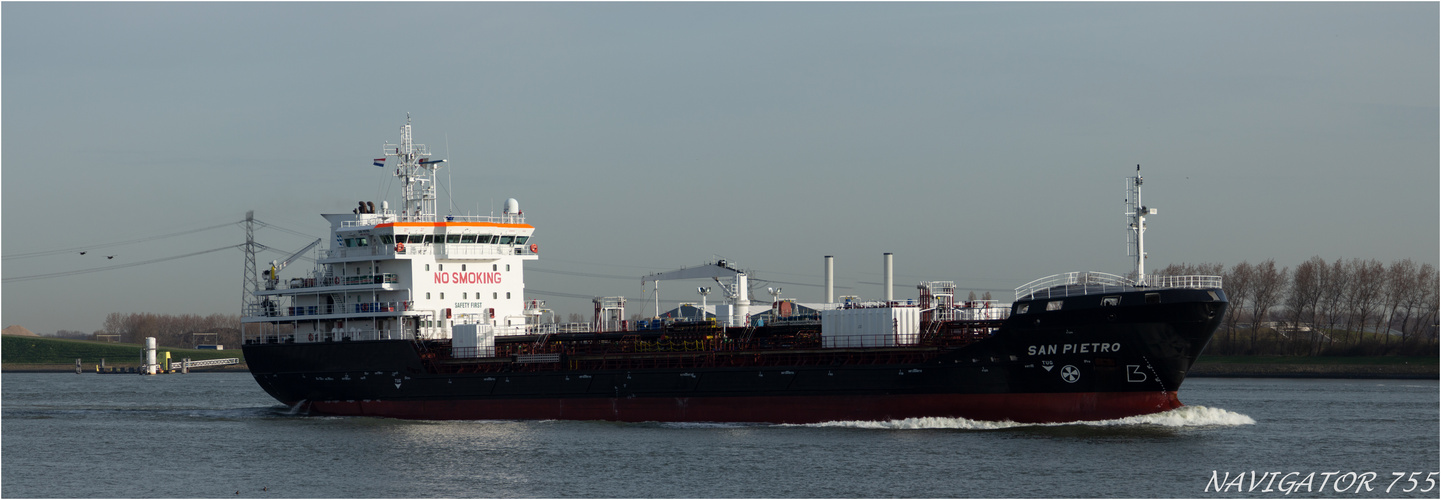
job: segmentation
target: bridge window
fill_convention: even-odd
[[[500,239],[499,244],[510,244],[513,242],[514,238],[513,236],[501,236]]]
[[[461,243],[461,235],[457,234],[447,234],[446,237],[446,243]]]
[[[1106,296],[1102,298],[1101,305],[1104,306],[1118,306],[1120,301],[1120,296]]]
[[[1062,308],[1063,301],[1051,301],[1047,303],[1046,308],[1047,311],[1052,311],[1061,310]]]
[[[1016,310],[1015,314],[1025,314],[1028,312],[1029,304],[1019,304],[1016,306]]]
[[[528,239],[528,237],[524,236],[517,236],[515,240],[515,244],[524,244]]]
[[[357,246],[359,247],[363,247],[368,246],[367,238],[361,237],[363,238],[357,238]]]
[[[433,242],[434,236],[432,235],[424,235],[423,239],[423,243],[428,244],[432,244]]]
[[[462,239],[462,243],[476,243],[477,237],[476,235],[463,235]]]
[[[393,243],[391,235],[383,235],[379,238],[381,238],[382,243],[386,245],[391,245],[389,244]]]

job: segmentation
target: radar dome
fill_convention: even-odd
[[[520,211],[517,199],[510,198],[506,200],[504,212],[508,214],[519,214]]]

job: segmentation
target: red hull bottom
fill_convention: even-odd
[[[1044,423],[1113,419],[1165,411],[1182,406],[1174,391],[1154,392],[1022,394],[963,394],[676,398],[559,398],[395,401],[391,400],[309,402],[310,411],[324,414],[438,420],[603,420],[610,421],[815,423],[831,421],[885,421],[921,417],[957,417],[975,420]]]

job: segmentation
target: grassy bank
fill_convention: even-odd
[[[0,360],[4,371],[73,371],[76,358],[80,359],[84,369],[91,370],[104,359],[107,367],[129,367],[140,366],[143,346],[139,344],[130,344],[21,336],[0,336]],[[163,358],[163,352],[169,351],[172,361],[187,358],[198,360],[225,358],[239,358],[244,361],[242,351],[238,349],[221,351],[162,347],[157,348],[157,355]]]

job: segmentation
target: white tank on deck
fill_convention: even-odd
[[[143,368],[143,373],[149,375],[154,375],[158,373],[158,367],[156,354],[157,350],[157,339],[154,337],[147,337],[145,340],[145,350],[144,354],[145,364]]]
[[[916,307],[902,307],[877,307],[828,310],[821,311],[822,335],[825,347],[850,348],[907,345],[915,344],[919,337],[920,308]]]

